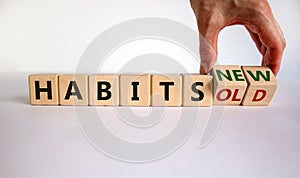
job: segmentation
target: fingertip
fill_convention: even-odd
[[[200,74],[206,75],[210,72],[211,68],[209,67],[204,67],[207,65],[201,64],[200,69]]]
[[[277,76],[278,72],[279,74],[280,66],[276,65],[270,65],[267,67],[269,67],[275,76]]]
[[[261,66],[264,66],[269,67],[272,72],[276,77],[277,75],[278,74],[280,69],[280,65],[272,64],[266,64],[266,63]]]
[[[208,74],[207,73],[203,67],[202,66],[201,64],[200,69],[200,74],[204,75]]]

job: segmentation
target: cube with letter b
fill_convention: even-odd
[[[245,76],[248,83],[248,87],[242,103],[244,105],[259,105],[263,106],[265,105],[269,105],[272,100],[272,99],[276,92],[278,85],[278,84],[277,80],[272,72],[268,67],[260,66],[242,66],[243,71]]]
[[[99,74],[95,75],[90,75],[89,78],[89,103],[90,105],[101,106],[115,106],[119,104],[119,85],[118,81],[119,76],[115,74]]]
[[[214,78],[214,104],[217,105],[240,105],[242,101],[247,87],[247,83],[242,70],[240,66],[232,65],[223,65],[221,66],[217,65],[213,67],[212,74]]]

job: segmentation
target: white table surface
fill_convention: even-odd
[[[53,177],[57,178],[76,177],[103,177],[107,178],[114,177],[165,177],[187,177],[191,178],[208,177],[250,177],[263,177],[300,177],[300,114],[299,99],[300,86],[297,74],[280,74],[278,78],[280,86],[271,106],[265,107],[225,107],[222,123],[215,138],[203,149],[199,149],[199,142],[205,122],[205,118],[199,117],[196,125],[190,137],[177,151],[162,159],[145,163],[131,163],[119,161],[106,156],[93,147],[83,135],[75,118],[73,107],[53,106],[31,106],[28,101],[27,73],[5,73],[0,75],[0,177],[44,178]],[[175,114],[181,108],[170,108],[168,112]],[[112,108],[100,108],[101,112],[109,113]],[[168,123],[160,127],[160,129],[169,129]],[[115,121],[112,121],[111,126],[118,128]],[[137,139],[143,138],[143,135],[136,135]],[[205,113],[209,108],[200,108]],[[127,137],[135,136],[124,132]],[[118,129],[121,134],[122,129]]]

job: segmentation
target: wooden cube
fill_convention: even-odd
[[[96,75],[90,75],[89,78],[89,103],[90,105],[103,106],[114,106],[119,105],[119,89],[118,76],[115,74],[98,74]]]
[[[120,105],[127,106],[150,106],[150,88],[151,90],[150,79],[151,79],[149,74],[136,75],[130,74],[123,74],[125,75],[120,75],[120,101]]]
[[[247,83],[242,70],[240,66],[229,65],[225,65],[219,66],[217,65],[213,67],[212,74],[214,78],[214,105],[240,105],[243,99],[245,92],[247,88]]]
[[[59,75],[59,92],[60,104],[63,105],[88,105],[88,76],[86,75]]]
[[[212,106],[212,86],[211,88],[212,82],[212,76],[196,74],[182,74],[183,80],[183,94],[182,92],[183,98],[183,106]]]
[[[58,90],[58,75],[54,74],[36,74],[32,75],[29,75],[28,79],[29,79],[30,100],[31,105],[58,105],[59,103]]]
[[[151,76],[152,93],[151,91],[151,104],[154,106],[181,106],[182,104],[182,76],[180,75],[163,75],[155,74]]]
[[[272,100],[272,99],[275,94],[278,87],[278,82],[276,78],[272,72],[268,67],[260,66],[242,66],[243,71],[245,76],[248,83],[248,87],[242,103],[244,105],[260,105],[262,106],[269,105]]]

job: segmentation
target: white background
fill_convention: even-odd
[[[44,72],[74,72],[83,51],[92,40],[103,31],[118,23],[135,18],[146,17],[161,17],[175,20],[187,25],[193,29],[197,29],[194,15],[187,0],[97,0],[86,1],[72,0],[56,0],[52,1],[34,0],[0,0],[0,114],[0,177],[56,177],[196,177],[300,177],[300,141],[299,136],[300,126],[298,101],[300,100],[298,78],[300,67],[299,32],[300,2],[296,0],[278,1],[274,0],[270,1],[275,15],[285,34],[287,41],[287,46],[278,78],[280,86],[271,106],[267,107],[226,107],[221,127],[217,135],[211,143],[204,149],[198,149],[200,137],[209,111],[203,109],[204,117],[198,118],[198,123],[189,140],[177,151],[171,155],[161,160],[153,162],[140,164],[133,164],[117,161],[102,154],[89,144],[79,129],[71,107],[34,107],[28,104],[28,98],[27,73]],[[246,31],[242,27],[236,26],[228,28],[221,32],[219,42],[219,64],[260,64],[260,56]],[[128,134],[115,120],[110,125],[122,131],[122,135]],[[198,71],[198,66],[192,66],[190,72]],[[103,112],[110,112],[109,108],[104,108]],[[164,125],[159,128],[164,130]],[[166,125],[165,129],[171,129]]]
[[[1,59],[0,72],[6,72],[25,71],[30,72],[34,71],[49,72],[70,72],[74,71],[83,51],[92,40],[103,31],[118,23],[135,18],[146,17],[160,17],[172,19],[187,25],[193,29],[197,30],[195,18],[192,11],[188,0],[128,0],[124,1],[106,0],[93,0],[88,2],[81,0],[56,0],[52,1],[30,0],[0,0],[0,61]],[[300,17],[300,2],[296,0],[280,1],[274,0],[270,2],[275,15],[285,34],[287,41],[287,48],[283,59],[282,68],[282,72],[299,72],[300,61],[296,58],[300,56],[298,48],[300,25],[298,18]],[[219,62],[222,64],[260,64],[261,58],[249,36],[243,27],[236,26],[225,29],[221,34],[219,41]]]

